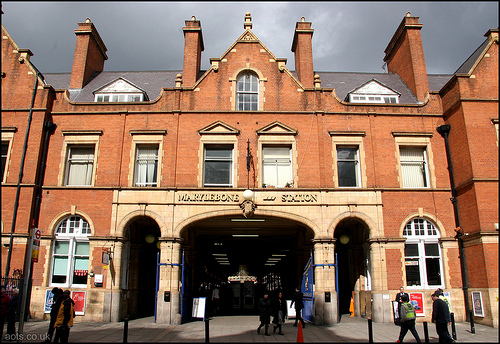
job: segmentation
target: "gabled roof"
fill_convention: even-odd
[[[93,91],[94,94],[97,93],[145,93],[145,91],[131,82],[127,80],[122,77],[120,77],[115,80]]]
[[[487,38],[473,53],[457,70],[454,74],[467,74],[471,73],[472,68],[476,65],[476,63],[481,56],[482,55],[489,44],[489,40]]]
[[[373,94],[387,94],[396,95],[394,94],[400,95],[400,93],[385,85],[374,78],[373,78],[362,85],[349,92],[348,94],[352,93]]]

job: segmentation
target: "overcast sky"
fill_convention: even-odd
[[[2,23],[11,36],[21,49],[30,49],[35,55],[30,59],[42,73],[60,73],[71,72],[76,39],[74,31],[88,16],[96,27],[108,50],[104,70],[111,71],[182,70],[184,40],[182,28],[193,15],[201,22],[205,49],[202,55],[202,69],[209,69],[211,58],[219,58],[244,31],[243,24],[246,11],[251,13],[254,33],[267,48],[278,58],[287,58],[287,68],[295,71],[293,54],[291,48],[296,23],[303,17],[312,23],[314,71],[361,72],[382,72],[384,51],[406,13],[416,16],[423,25],[421,32],[428,74],[453,74],[485,39],[484,35],[489,29],[498,28],[498,2],[272,2],[40,2],[2,1]]]

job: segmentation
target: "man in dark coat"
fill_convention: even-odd
[[[260,324],[257,330],[257,333],[260,334],[260,331],[263,326],[265,327],[265,334],[266,336],[270,336],[270,334],[268,334],[268,328],[270,323],[271,311],[271,301],[269,298],[269,294],[265,291],[263,298],[260,299],[258,303],[258,307],[260,315]]]
[[[54,332],[55,330],[54,326],[59,310],[62,298],[63,290],[59,288],[53,288],[52,291],[53,296],[50,314],[50,319],[49,328],[46,337],[46,343],[50,343],[53,337]]]
[[[273,304],[272,310],[273,314],[273,322],[275,325],[273,328],[273,332],[274,334],[278,328],[279,330],[278,334],[281,335],[285,335],[282,331],[282,324],[284,323],[287,316],[287,306],[286,301],[283,297],[283,296],[282,292],[279,292],[278,295]]]
[[[451,318],[448,305],[444,300],[440,299],[438,294],[434,293],[431,295],[433,301],[432,322],[436,324],[436,331],[439,337],[439,343],[453,343],[453,340],[449,333],[448,328],[448,324],[451,322]]]
[[[401,305],[402,301],[401,299],[403,295],[406,295],[408,298],[409,300],[409,296],[408,294],[404,292],[404,288],[402,285],[400,288],[400,292],[396,294],[396,298],[395,301],[399,302],[399,305]]]
[[[303,294],[300,290],[299,288],[296,288],[293,296],[290,308],[292,308],[295,303],[295,312],[296,314],[294,326],[296,327],[299,320],[301,323],[303,328],[305,328],[305,324],[303,318],[302,320],[301,311],[304,307],[303,300]]]

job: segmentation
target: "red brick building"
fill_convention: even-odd
[[[296,24],[292,50],[295,54],[295,70],[288,68],[286,59],[276,57],[253,33],[250,13],[245,14],[243,33],[220,58],[211,58],[211,68],[200,70],[204,46],[200,21],[193,17],[185,22],[184,70],[151,72],[104,72],[107,49],[91,20],[79,24],[72,73],[43,74],[30,61],[31,51],[19,48],[2,25],[2,274],[23,270],[30,227],[42,230],[38,261],[34,265],[30,307],[31,317],[43,318],[47,290],[57,287],[78,292],[80,320],[110,321],[154,315],[157,322],[178,323],[190,317],[192,300],[208,288],[220,287],[219,315],[252,312],[263,290],[283,290],[288,299],[296,286],[302,284],[306,297],[306,318],[318,324],[333,324],[354,305],[354,314],[381,322],[392,322],[392,301],[402,285],[419,305],[419,321],[429,321],[432,310],[430,294],[439,287],[447,293],[457,322],[466,320],[466,308],[474,309],[474,321],[498,327],[498,29],[489,30],[483,43],[453,75],[427,75],[418,17],[405,16],[385,50],[388,73],[314,72],[312,42],[314,28],[304,18]]]

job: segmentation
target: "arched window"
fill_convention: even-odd
[[[238,111],[254,111],[258,110],[259,98],[259,79],[255,74],[251,73],[243,73],[238,77],[237,82],[237,107],[236,107]]]
[[[434,224],[430,221],[424,218],[414,218],[407,223],[403,231],[403,236],[407,239],[405,243],[405,262],[407,285],[408,287],[431,288],[443,287],[443,272],[441,257],[441,249],[439,243],[439,232]]]
[[[54,246],[52,252],[52,261],[51,284],[58,286],[66,287],[78,285],[87,286],[87,278],[89,267],[89,242],[88,238],[91,234],[91,229],[89,223],[82,217],[73,215],[67,217],[60,221],[55,230],[55,235]]]

